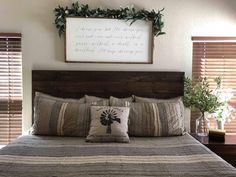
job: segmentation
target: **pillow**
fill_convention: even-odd
[[[182,115],[180,104],[176,103],[170,103],[131,103],[130,108],[130,115],[129,134],[132,136],[148,136],[146,137],[155,136],[170,136],[183,135],[184,130],[183,117],[183,113]]]
[[[66,101],[64,100],[71,102],[85,103],[85,97],[83,97],[79,99],[66,98],[62,98],[56,97],[43,93],[39,92],[35,92],[35,97],[34,102],[35,102],[39,101],[37,99],[42,97],[47,98],[54,100],[59,100],[59,101],[61,100]]]
[[[107,105],[103,101],[90,103],[81,103],[81,100],[69,99],[57,98],[39,93],[35,93],[34,116],[34,122],[33,127],[32,134],[38,135],[69,136],[80,136],[84,137],[88,134],[90,121],[90,107],[93,103],[93,105]]]
[[[129,129],[128,131],[130,136],[142,136],[146,137],[155,136],[169,136],[182,135],[184,132],[184,117],[181,110],[181,105],[177,102],[172,102],[152,103],[128,103],[124,101],[123,102],[123,106],[129,105],[130,104],[129,125]],[[122,105],[122,101],[113,99],[112,105],[110,106],[116,106],[117,104]]]
[[[85,102],[88,103],[99,101],[103,100],[107,101],[107,104],[109,104],[109,99],[105,98],[98,97],[94,96],[85,95]]]
[[[133,96],[135,100],[135,102],[149,102],[156,103],[171,102],[178,103],[180,104],[182,113],[184,117],[184,124],[185,130],[186,132],[190,132],[190,117],[188,113],[187,109],[185,109],[183,102],[182,97],[178,97],[169,99],[164,99],[148,98],[136,96]]]
[[[120,107],[125,106],[126,107],[130,105],[131,101],[132,103],[134,99],[133,98],[133,97],[122,98],[118,98],[111,96],[110,95],[109,101],[110,105],[122,106]]]
[[[133,95],[135,102],[146,102],[155,103],[170,102],[178,102],[178,101],[182,102],[182,97],[178,97],[167,99],[163,99],[151,98],[141,97]]]
[[[119,107],[99,106],[91,106],[91,122],[90,127],[89,134],[86,139],[86,141],[91,142],[117,142],[128,143],[129,141],[129,137],[127,133],[128,129],[128,124],[129,108],[127,107]]]

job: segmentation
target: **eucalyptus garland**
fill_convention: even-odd
[[[137,20],[153,21],[153,32],[155,36],[156,36],[164,34],[166,33],[161,31],[164,26],[164,22],[162,20],[162,15],[163,17],[162,11],[165,9],[159,10],[156,12],[153,10],[150,12],[146,10],[142,9],[143,10],[137,10],[133,7],[134,6],[117,9],[101,9],[103,8],[90,9],[88,5],[79,4],[78,2],[72,4],[71,8],[66,7],[62,7],[60,6],[54,10],[56,18],[55,20],[56,28],[58,29],[59,33],[60,36],[64,34],[65,33],[66,17],[83,17],[87,18],[88,17],[107,18],[122,19],[120,20],[130,21],[130,25],[136,21]]]

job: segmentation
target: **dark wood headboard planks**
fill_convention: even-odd
[[[77,98],[81,97],[85,94],[103,97],[108,97],[112,95],[118,97],[124,97],[131,96],[132,94],[140,96],[160,98],[169,98],[183,95],[184,79],[184,72],[134,72],[112,71],[70,71],[48,70],[32,70],[32,89],[33,99],[35,91],[46,93],[55,96],[67,98]]]

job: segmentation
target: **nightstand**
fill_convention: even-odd
[[[191,135],[201,143],[205,145],[207,147],[212,151],[221,157],[229,163],[236,167],[236,135],[226,135],[225,138],[225,142],[211,141],[209,141],[208,136],[206,137],[202,137],[195,135],[197,134],[192,133]]]

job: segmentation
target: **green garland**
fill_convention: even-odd
[[[150,12],[146,10],[141,10],[137,11],[133,6],[129,7],[117,9],[103,9],[99,8],[95,9],[90,9],[88,5],[79,4],[78,2],[72,4],[71,8],[65,7],[65,8],[60,6],[54,10],[56,18],[55,20],[56,28],[58,29],[59,33],[60,36],[65,33],[66,17],[72,17],[76,16],[81,17],[88,17],[107,18],[122,19],[127,21],[131,21],[130,25],[136,21],[137,20],[153,21],[153,32],[155,36],[156,36],[164,34],[166,33],[161,31],[164,26],[164,21],[163,23],[162,18],[163,14],[161,13],[164,9],[158,11],[157,13],[153,10]]]

